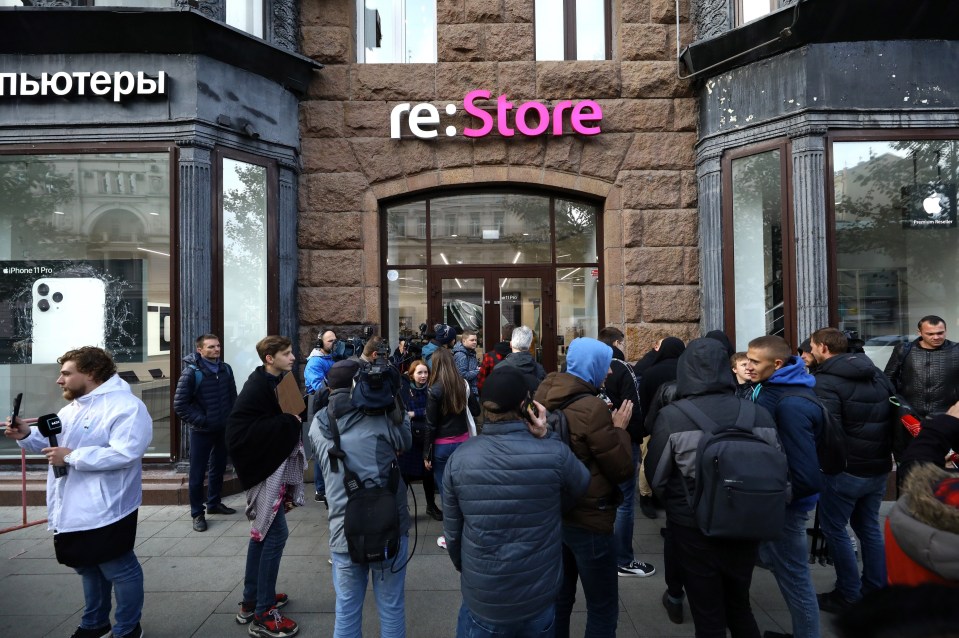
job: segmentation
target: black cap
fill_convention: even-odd
[[[495,412],[501,413],[520,408],[533,386],[529,377],[516,367],[499,365],[494,368],[492,372],[485,380],[480,393],[481,400],[495,403],[501,408]]]
[[[327,386],[332,390],[343,388],[350,388],[354,377],[359,369],[359,363],[354,360],[342,360],[335,363],[328,372],[325,378]]]

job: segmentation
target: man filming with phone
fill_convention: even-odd
[[[59,358],[60,374],[56,382],[68,404],[55,415],[40,416],[36,429],[20,418],[8,419],[5,434],[28,452],[45,454],[51,466],[47,479],[48,529],[54,532],[54,546],[58,562],[74,568],[82,577],[85,602],[83,614],[73,638],[140,638],[143,634],[140,623],[144,599],[143,573],[133,549],[136,533],[138,508],[142,500],[142,458],[153,437],[153,422],[143,403],[131,393],[129,385],[119,377],[110,354],[99,348],[89,346],[69,351]],[[110,625],[111,591],[116,600],[115,626]]]

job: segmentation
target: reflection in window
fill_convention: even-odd
[[[427,278],[425,269],[396,269],[387,271],[388,323],[387,334],[391,335],[391,344],[395,349],[398,338],[415,339],[420,336],[419,325],[428,322],[427,311]]]
[[[737,26],[741,25],[764,16],[777,9],[779,5],[779,0],[737,0],[737,9],[736,13],[737,19]]]
[[[555,204],[556,210],[556,238],[557,250],[556,261],[560,263],[586,263],[599,261],[596,252],[596,229],[597,209],[595,205],[569,200],[557,199]]]
[[[928,314],[940,315],[953,324],[959,315],[959,231],[956,213],[956,185],[959,181],[959,142],[952,140],[904,140],[900,141],[837,142],[833,144],[835,228],[839,328],[857,332],[877,366],[883,367],[896,343],[913,338],[918,320]]]
[[[413,265],[426,263],[426,202],[421,201],[393,206],[387,209],[387,225],[388,263],[395,265]]]
[[[357,2],[357,61],[371,63],[433,63],[437,62],[436,45],[436,0],[366,0]]]
[[[267,171],[265,167],[224,158],[222,166],[223,207],[222,211],[223,293],[223,359],[232,366],[237,377],[243,379],[261,363],[253,346],[266,335],[268,330],[267,315],[268,296],[267,282]]]
[[[608,7],[608,0],[535,0],[535,26],[536,60],[540,61],[557,60],[609,60],[610,38]],[[572,30],[576,35],[569,40],[565,37]]]
[[[557,268],[556,294],[558,335],[560,339],[558,346],[558,363],[561,370],[565,361],[566,349],[574,338],[586,336],[594,336],[598,334],[598,269],[594,267]]]
[[[172,452],[170,430],[170,380],[179,370],[171,370],[170,269],[170,154],[141,152],[100,154],[0,155],[0,259],[4,268],[0,288],[0,404],[11,405],[14,394],[23,392],[22,414],[33,415],[58,412],[65,404],[55,383],[59,368],[56,359],[68,350],[85,345],[99,345],[112,352],[118,369],[144,403],[154,421],[154,436],[148,454],[166,457]],[[13,442],[0,436],[0,457],[19,456],[19,450]],[[145,183],[149,174],[161,185],[149,193],[130,185]],[[160,371],[161,378],[155,380],[150,370]]]
[[[782,231],[783,208],[780,150],[768,152],[732,160],[732,219],[734,240],[735,326],[737,349],[744,350],[751,339],[764,335],[785,335],[784,296],[784,257]]]
[[[226,25],[232,26],[261,39],[264,35],[263,23],[264,13],[263,0],[225,0],[226,7],[225,18]]]

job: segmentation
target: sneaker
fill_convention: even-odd
[[[665,591],[662,598],[662,603],[667,612],[669,620],[675,624],[682,624],[684,620],[683,607],[682,601],[676,602],[672,601],[667,591]]]
[[[126,634],[121,635],[117,634],[114,634],[114,638],[144,638],[144,633],[139,622],[132,630]]]
[[[640,496],[639,501],[639,507],[644,516],[650,519],[657,519],[657,513],[652,496]]]
[[[315,492],[314,499],[315,502],[322,503],[328,506],[327,498],[325,494],[320,492]]]
[[[193,518],[192,527],[194,531],[199,532],[205,532],[208,527],[205,517],[202,513],[197,516]]]
[[[247,630],[250,636],[262,638],[284,638],[296,635],[299,629],[297,623],[290,619],[281,615],[274,606],[262,615],[255,615]]]
[[[239,624],[247,624],[252,621],[255,615],[255,602],[245,601],[240,603],[240,609],[234,620]],[[289,600],[288,596],[284,593],[277,593],[275,599],[275,608],[279,609],[288,604]]]
[[[445,536],[439,536],[437,539],[436,544],[441,548],[446,549],[447,547]]]
[[[78,626],[76,630],[72,635],[71,638],[108,638],[112,635],[111,631],[112,627],[109,623],[102,627],[94,629],[87,629]]]
[[[426,509],[426,514],[434,520],[437,521],[443,521],[443,514],[441,510],[437,507],[435,503],[430,503]]]
[[[853,602],[846,599],[836,590],[822,594],[817,594],[818,605],[821,611],[835,614],[843,611],[853,605]]]
[[[620,577],[630,577],[634,576],[643,577],[647,577],[655,574],[656,572],[655,567],[650,564],[641,562],[634,561],[629,564],[624,566],[618,566],[617,570]]]
[[[235,514],[236,510],[227,506],[222,503],[216,505],[211,507],[207,507],[207,513],[215,514],[228,515]]]

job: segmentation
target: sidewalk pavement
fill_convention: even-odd
[[[146,597],[142,623],[147,638],[238,638],[247,635],[247,628],[233,621],[241,595],[249,526],[242,513],[245,503],[242,493],[224,501],[238,510],[233,516],[207,515],[208,532],[193,532],[188,506],[141,506],[135,552],[144,568]],[[0,535],[0,636],[11,638],[69,637],[79,622],[84,600],[78,574],[55,561],[51,534],[43,524]],[[283,611],[299,624],[301,637],[332,636],[335,600],[329,558],[327,513],[324,505],[311,501],[304,507],[294,509],[288,516],[290,532],[279,574],[277,591],[288,593],[291,602]],[[442,525],[426,517],[422,489],[416,484],[418,540],[406,577],[407,635],[413,638],[454,637],[456,618],[461,601],[458,576],[444,551],[435,545]],[[669,622],[660,601],[665,587],[662,571],[662,541],[659,530],[666,522],[662,511],[656,521],[645,518],[638,508],[633,542],[637,560],[653,563],[658,570],[652,577],[619,578],[620,615],[617,636],[621,638],[695,636],[687,604],[684,625]],[[761,630],[790,632],[789,614],[771,573],[757,567],[754,573],[751,594],[754,613]],[[370,587],[364,608],[363,635],[379,636],[379,625]],[[817,592],[833,589],[834,569],[815,565],[811,567]],[[0,529],[20,524],[23,516],[19,507],[0,507]],[[572,622],[572,635],[582,635],[585,627],[585,608],[580,590]],[[822,614],[822,638],[833,638],[830,614]],[[29,507],[28,522],[46,517],[45,507]]]

